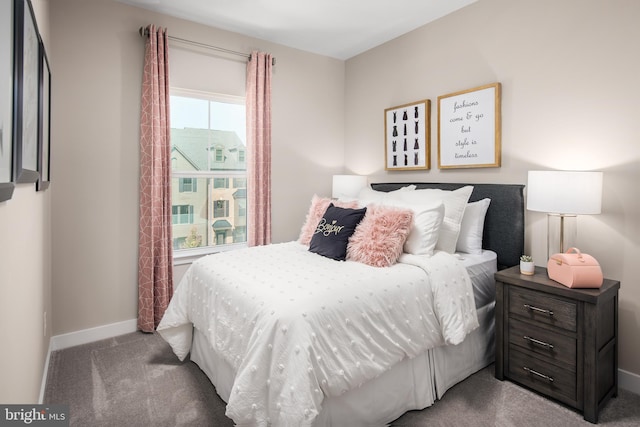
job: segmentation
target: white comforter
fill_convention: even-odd
[[[464,267],[451,255],[440,252],[429,258],[403,254],[398,264],[388,268],[377,268],[350,261],[338,262],[310,252],[296,241],[211,255],[194,262],[181,281],[157,330],[182,361],[189,353],[192,339],[192,325],[207,335],[213,349],[235,368],[237,374],[225,413],[240,426],[309,426],[321,408],[323,397],[339,395],[379,375],[404,358],[413,357],[428,349],[445,344],[457,344],[478,325],[470,281]]]

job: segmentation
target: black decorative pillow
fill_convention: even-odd
[[[325,212],[318,225],[311,239],[309,250],[320,255],[337,260],[345,260],[349,238],[354,232],[357,226],[363,218],[366,212],[366,208],[358,209],[342,208],[334,206],[332,202]]]

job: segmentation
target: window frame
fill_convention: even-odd
[[[227,244],[185,249],[173,250],[173,264],[178,265],[189,264],[198,258],[205,255],[239,249],[247,247],[247,242],[231,243]],[[235,179],[240,179],[248,180],[247,170],[235,170],[231,169],[227,170],[191,171],[174,171],[172,167],[171,174],[171,178],[184,178],[205,179],[226,178],[229,183],[233,183]],[[208,101],[229,103],[242,105],[246,107],[246,97],[187,89],[175,87],[170,87],[170,96],[177,96],[195,98]],[[248,229],[249,218],[246,216],[247,226]],[[246,147],[244,151],[246,160]],[[219,147],[213,146],[212,148],[216,149]]]

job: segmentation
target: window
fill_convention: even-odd
[[[215,201],[214,202],[214,218],[226,217],[229,216],[229,201],[227,200],[217,200]]]
[[[229,179],[227,178],[214,178],[214,188],[229,188]]]
[[[215,162],[219,163],[224,161],[224,152],[222,148],[218,147],[217,146],[214,150],[215,156]]]
[[[235,244],[246,244],[246,143],[244,98],[176,89],[171,89],[171,128],[173,244],[175,257],[213,252]]]
[[[193,178],[180,178],[179,181],[179,192],[197,192],[197,180]]]
[[[172,205],[172,224],[189,224],[193,223],[193,205]]]

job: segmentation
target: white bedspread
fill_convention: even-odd
[[[403,254],[398,264],[388,268],[377,268],[350,261],[338,262],[310,252],[296,241],[211,255],[194,262],[181,281],[157,330],[182,361],[189,354],[192,338],[192,325],[207,334],[212,347],[235,368],[237,374],[225,413],[239,426],[309,426],[320,409],[324,396],[337,396],[379,375],[404,358],[413,357],[428,349],[448,343],[457,344],[478,325],[471,284],[465,268],[451,255],[440,252],[430,258]]]

